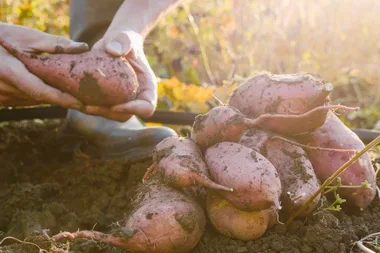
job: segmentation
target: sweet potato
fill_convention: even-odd
[[[277,135],[271,132],[258,129],[250,129],[243,134],[239,143],[247,147],[251,148],[265,156],[274,166],[277,170],[281,181],[282,189],[281,202],[283,206],[283,210],[289,214],[298,209],[317,191],[320,185],[311,163],[306,153],[301,147],[281,139],[275,138]],[[319,202],[320,198],[320,194],[308,207],[299,214],[299,216],[307,216],[313,211]]]
[[[138,88],[138,83],[135,71],[126,59],[122,57],[113,57],[105,52],[98,50],[93,50],[79,54],[60,54],[40,55],[23,52],[0,38],[0,45],[4,47],[7,51],[23,63],[28,70],[49,85],[67,93],[72,95],[82,102],[88,105],[98,105],[107,106],[124,103],[135,99]]]
[[[210,180],[208,171],[201,152],[197,145],[192,139],[175,136],[170,136],[158,143],[153,151],[153,163],[144,176],[145,181],[153,171],[159,171],[165,183],[177,188],[190,186],[196,184],[200,184],[208,188],[227,191],[233,191],[233,189],[217,184],[211,180]]]
[[[286,135],[293,135],[312,131],[319,127],[326,121],[327,113],[332,109],[342,109],[351,111],[357,109],[340,105],[329,105],[329,96],[333,89],[332,84],[326,82],[315,75],[307,73],[297,73],[284,75],[264,74],[258,75],[249,79],[244,83],[235,89],[229,98],[228,105],[237,109],[243,114],[250,118],[255,118],[260,124],[262,128]]]
[[[222,105],[210,109],[207,113],[198,115],[196,117],[192,127],[191,137],[197,144],[203,150],[219,142],[227,141],[238,142],[243,132],[250,128],[261,127],[281,134],[290,135],[305,133],[312,131],[325,121],[325,115],[329,110],[339,108],[347,110],[356,110],[356,108],[347,107],[339,105],[333,106],[323,106],[315,108],[303,114],[297,115],[271,114],[263,114],[253,119],[248,117],[232,106]]]
[[[229,99],[228,105],[233,106],[246,115],[254,118],[266,113],[275,114],[291,114],[295,115],[302,114],[316,107],[324,105],[328,99],[329,94],[333,91],[333,84],[327,83],[318,76],[308,73],[297,73],[295,74],[286,74],[282,75],[276,74],[260,74],[249,79],[234,90]]]
[[[279,134],[290,136],[311,132],[321,126],[326,121],[328,112],[333,110],[340,109],[347,111],[353,111],[358,110],[358,108],[343,106],[345,105],[326,105],[324,106],[320,106],[302,114],[296,115],[286,114],[263,114],[255,118],[256,124],[260,126],[261,128],[275,132]]]
[[[219,142],[225,141],[229,141],[236,142],[240,139],[241,134],[251,125],[252,120],[246,117],[242,114],[236,109],[232,107],[222,105],[224,106],[218,106],[211,109],[206,113],[204,114],[197,115],[193,124],[192,129],[191,137],[200,147],[204,149],[215,144]]]
[[[366,181],[370,184],[372,188],[342,188],[338,189],[338,193],[347,200],[347,204],[355,205],[363,209],[370,204],[376,195],[376,184],[375,171],[373,167],[368,153],[365,153],[354,163],[347,168],[347,170],[340,175],[343,185],[359,186]],[[300,143],[316,147],[340,149],[347,149],[362,150],[364,145],[360,138],[339,119],[334,113],[330,112],[327,120],[324,125],[311,133],[304,135],[298,136],[297,139]],[[323,182],[352,157],[356,153],[353,151],[341,152],[327,151],[315,149],[309,149],[307,152],[317,177]]]
[[[204,209],[206,208],[206,204],[207,196],[209,190],[203,186],[198,184],[196,185],[194,185],[180,188],[181,192],[182,192],[187,196],[193,199]]]
[[[226,236],[243,241],[255,240],[263,236],[267,229],[274,225],[276,222],[276,211],[273,209],[266,209],[258,211],[248,212],[239,210],[226,200],[220,197],[218,194],[210,192],[207,197],[207,212],[209,220],[215,229],[220,233]]]
[[[271,208],[280,209],[279,198],[281,194],[281,183],[277,172],[274,166],[263,156],[259,153],[238,143],[228,142],[221,142],[207,149],[205,153],[205,160],[210,172],[211,179],[218,183],[234,189],[234,192],[220,192],[220,195],[227,200],[233,205],[241,210],[248,211],[256,211]]]
[[[147,182],[135,190],[137,194],[132,201],[133,208],[130,212],[127,219],[116,224],[120,224],[109,233],[103,233],[95,231],[79,231],[72,233],[66,232],[62,232],[52,237],[52,239],[57,241],[65,238],[72,240],[79,238],[86,238],[106,243],[135,252],[168,253],[183,253],[188,252],[198,243],[204,232],[206,223],[206,217],[202,208],[194,201],[189,198],[179,191],[165,185],[154,177]]]

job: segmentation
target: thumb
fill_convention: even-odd
[[[114,56],[124,56],[128,54],[131,51],[132,47],[132,42],[128,34],[123,32],[120,32],[111,38],[107,40],[105,47],[105,50],[110,54]]]

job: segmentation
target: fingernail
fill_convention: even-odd
[[[115,54],[121,56],[122,54],[122,45],[120,43],[116,41],[111,41],[113,42],[110,42],[107,46],[108,51],[111,51],[112,54]]]
[[[71,44],[75,47],[88,47],[88,44],[83,42],[74,42]]]
[[[78,53],[84,52],[89,50],[89,47],[87,43],[78,42],[74,42],[72,43],[72,47],[69,51],[69,52]]]

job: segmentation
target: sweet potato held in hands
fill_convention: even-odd
[[[59,54],[59,48],[56,49],[58,54],[42,55],[23,52],[6,42],[4,39],[0,38],[0,45],[6,49],[11,54],[23,63],[28,70],[49,85],[74,96],[86,105],[110,106],[125,103],[135,99],[138,88],[138,83],[136,75],[132,67],[127,60],[122,57],[114,57],[103,51],[97,50],[93,50],[78,54]]]

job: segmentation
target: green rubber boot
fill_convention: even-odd
[[[166,138],[177,134],[173,129],[166,127],[147,127],[134,116],[127,121],[122,123],[91,115],[87,115],[75,110],[69,110],[61,130],[62,137],[63,136],[82,141],[81,152],[93,158],[104,160],[120,160],[130,162],[136,162],[150,158],[152,151],[157,144]]]

